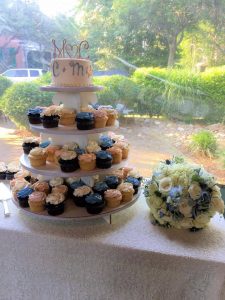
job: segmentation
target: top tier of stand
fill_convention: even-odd
[[[92,86],[74,87],[59,87],[48,85],[50,86],[44,86],[40,87],[40,90],[43,91],[55,92],[72,93],[91,92],[94,92],[102,90],[104,88],[101,86]]]

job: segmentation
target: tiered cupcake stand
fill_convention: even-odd
[[[86,147],[88,140],[89,139],[98,141],[101,133],[111,131],[119,126],[118,122],[115,126],[89,130],[77,130],[75,126],[64,126],[60,125],[56,128],[45,128],[41,125],[29,125],[32,131],[40,133],[42,141],[51,138],[51,143],[54,145],[61,145],[73,142],[77,142],[80,147]],[[56,177],[76,177],[81,178],[82,181],[88,185],[92,186],[94,182],[92,176],[97,175],[110,175],[114,171],[126,166],[128,161],[123,161],[119,164],[112,165],[110,169],[96,169],[92,171],[87,171],[77,170],[71,173],[66,173],[62,172],[59,166],[47,162],[45,166],[34,168],[30,165],[29,158],[25,154],[20,157],[20,162],[23,168],[31,172],[32,174],[41,175],[47,180]],[[84,106],[92,103],[96,103],[97,99],[95,92],[103,88],[99,86],[83,87],[63,87],[43,86],[40,90],[45,91],[55,92],[53,99],[53,104],[58,105],[61,103],[67,108],[72,108],[79,112],[82,105]],[[19,208],[26,213],[39,217],[54,220],[74,220],[79,221],[100,218],[104,218],[111,223],[113,214],[123,210],[129,207],[135,203],[139,196],[138,192],[129,203],[122,203],[119,207],[113,208],[105,207],[101,213],[94,215],[88,213],[85,208],[76,207],[71,199],[66,201],[65,210],[63,214],[56,216],[51,216],[45,211],[38,213],[31,212],[29,208]],[[18,206],[18,201],[13,200],[16,205]]]

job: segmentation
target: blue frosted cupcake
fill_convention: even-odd
[[[42,123],[41,116],[41,114],[43,110],[43,108],[36,107],[36,108],[29,109],[27,113],[28,119],[30,124],[38,124]]]
[[[88,130],[93,129],[95,125],[94,121],[94,117],[93,113],[89,112],[81,112],[76,115],[77,129],[82,130]]]
[[[29,195],[31,195],[34,191],[33,189],[29,187],[26,187],[22,189],[17,193],[17,198],[20,206],[23,207],[29,207],[28,201],[29,197]]]
[[[96,164],[97,168],[104,169],[110,168],[112,166],[112,162],[113,160],[112,156],[109,152],[101,150],[96,153]]]
[[[100,194],[94,193],[95,194],[91,194],[86,197],[85,198],[85,205],[88,213],[91,214],[97,214],[101,213],[103,209],[105,206],[105,202],[103,198]]]
[[[138,193],[138,190],[141,184],[141,181],[134,177],[128,176],[125,181],[126,182],[131,183],[133,186],[135,192],[133,193],[136,194]]]
[[[105,178],[105,182],[108,186],[110,189],[116,189],[120,182],[119,178],[117,176],[113,175],[109,176],[106,176]]]
[[[109,189],[108,185],[104,182],[98,182],[94,185],[93,190],[94,192],[100,194],[102,196],[104,196],[104,192],[108,189]]]

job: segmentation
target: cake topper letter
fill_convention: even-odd
[[[70,44],[64,39],[62,43],[62,48],[57,47],[56,42],[53,38],[52,42],[53,46],[53,57],[56,58],[67,58],[65,57],[74,58],[89,59],[89,56],[85,57],[82,57],[82,50],[86,50],[89,49],[89,45],[87,41],[85,40],[84,40],[77,44]]]

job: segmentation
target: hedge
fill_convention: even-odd
[[[0,76],[0,97],[4,94],[5,90],[11,86],[12,84],[12,82],[3,76]]]
[[[151,114],[154,112],[154,108],[157,104],[157,110],[168,117],[176,117],[180,119],[193,121],[195,119],[202,119],[207,122],[219,122],[224,121],[225,111],[225,67],[218,68],[212,68],[203,73],[193,73],[189,71],[176,69],[171,70],[155,68],[141,68],[136,70],[132,76],[132,80],[141,87],[143,101],[145,104],[145,110]]]
[[[19,83],[15,84],[8,88],[1,99],[0,107],[9,118],[16,124],[23,127],[28,127],[28,123],[26,114],[28,109],[37,106],[49,106],[52,102],[53,93],[41,92],[39,83],[34,82],[27,82],[23,83]]]

